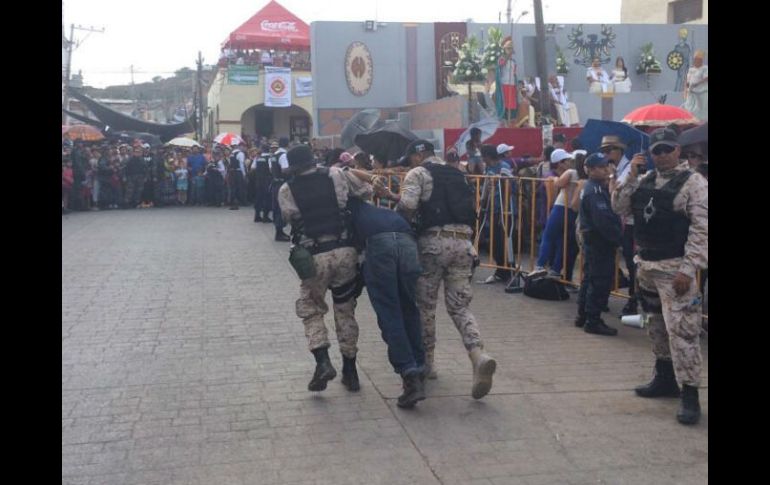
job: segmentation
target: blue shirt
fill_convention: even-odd
[[[399,214],[393,210],[376,207],[363,201],[356,197],[350,197],[348,201],[348,209],[351,211],[353,218],[352,220],[356,239],[362,243],[370,237],[380,233],[395,232],[408,233],[414,235],[414,232],[410,224]]]
[[[200,174],[203,170],[206,165],[206,160],[203,154],[197,154],[188,156],[187,160],[188,166],[192,173],[193,177]]]

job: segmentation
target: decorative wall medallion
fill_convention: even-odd
[[[357,96],[363,96],[368,93],[373,81],[373,64],[371,55],[366,45],[359,41],[355,41],[348,47],[345,58],[345,72],[347,84],[351,93]]]

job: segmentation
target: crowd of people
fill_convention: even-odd
[[[615,276],[616,253],[622,252],[629,278],[629,301],[621,313],[636,314],[639,304],[646,315],[656,360],[654,381],[635,390],[642,397],[681,395],[682,405],[677,416],[683,424],[697,423],[700,413],[696,388],[700,381],[701,286],[695,284],[696,272],[707,268],[707,206],[708,151],[706,142],[680,147],[675,126],[653,131],[649,153],[656,169],[645,174],[648,153],[627,157],[625,143],[618,136],[605,136],[597,153],[589,154],[573,139],[570,153],[564,136],[557,136],[540,157],[512,157],[513,146],[481,144],[479,130],[472,130],[464,163],[453,148],[441,159],[427,140],[412,141],[401,160],[384,160],[363,152],[316,148],[307,140],[291,143],[287,137],[248,139],[235,146],[155,147],[137,140],[131,145],[106,142],[90,145],[62,141],[62,210],[102,210],[170,205],[254,206],[254,222],[274,223],[276,241],[293,241],[291,260],[302,280],[297,308],[318,366],[308,388],[320,392],[336,375],[328,356],[328,341],[323,316],[329,310],[323,300],[327,289],[332,290],[338,337],[343,358],[343,383],[351,392],[360,389],[355,364],[358,329],[354,315],[355,301],[365,280],[395,371],[403,378],[404,392],[398,405],[408,408],[425,398],[424,381],[437,375],[434,360],[436,299],[443,280],[448,311],[462,337],[474,370],[472,397],[479,399],[490,391],[496,361],[485,353],[476,320],[469,310],[471,277],[478,261],[479,240],[491,239],[497,269],[484,283],[508,282],[517,263],[505,255],[516,204],[503,208],[503,183],[515,201],[515,177],[533,177],[538,217],[530,222],[541,229],[536,269],[527,276],[571,281],[579,249],[584,254],[575,325],[590,334],[613,336],[618,332],[602,320]],[[363,272],[356,269],[359,251],[372,259]],[[479,203],[473,184],[480,174],[484,176]],[[548,187],[557,192],[553,205],[544,202]],[[497,215],[487,225],[485,210]],[[353,221],[341,217],[343,208]],[[373,206],[362,202],[374,198]]]
[[[218,64],[219,67],[227,67],[230,65],[239,65],[263,67],[265,66],[282,67],[286,67],[298,70],[305,70],[309,71],[311,67],[309,51],[292,51],[269,49],[260,50],[258,49],[238,49],[222,48]]]

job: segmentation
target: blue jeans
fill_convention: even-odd
[[[546,226],[542,238],[537,262],[537,266],[545,267],[548,263],[552,270],[557,272],[561,272],[563,264],[564,218],[564,206],[554,205],[546,223]],[[567,259],[568,257],[566,279],[571,280],[575,261],[578,251],[575,232],[576,225],[577,213],[570,209],[567,214],[568,218],[567,223]]]
[[[366,260],[364,267],[364,276],[370,301],[377,315],[383,339],[388,347],[388,358],[396,373],[403,374],[422,369],[425,361],[421,324],[415,298],[417,280],[421,273],[416,241],[410,234],[389,232],[375,235],[367,239]]]

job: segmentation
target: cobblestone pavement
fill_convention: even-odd
[[[361,393],[348,394],[336,378],[322,394],[305,390],[315,366],[293,306],[298,294],[298,280],[288,264],[288,244],[272,242],[273,225],[251,223],[251,209],[169,208],[70,214],[62,218],[62,484],[406,484],[593,484],[706,483],[708,479],[708,378],[701,390],[702,422],[693,428],[676,423],[677,399],[648,400],[634,397],[633,387],[650,379],[653,360],[646,334],[640,330],[622,326],[616,339],[588,335],[572,326],[575,301],[545,302],[503,293],[501,286],[476,285],[473,304],[488,351],[499,361],[491,394],[479,402],[470,398],[471,364],[442,305],[438,310],[437,381],[429,381],[428,399],[409,412],[395,407],[401,381],[391,370],[368,298],[359,299]],[[339,372],[342,363],[335,340],[330,353]],[[617,314],[624,301],[612,298],[610,308]],[[609,317],[610,325],[621,327],[618,319]],[[707,369],[707,341],[702,342]]]

